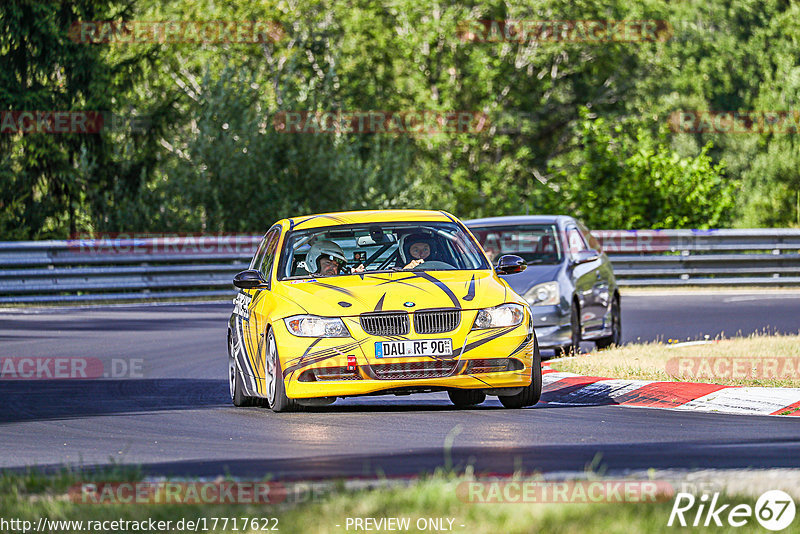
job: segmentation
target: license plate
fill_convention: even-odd
[[[426,356],[451,356],[453,352],[451,339],[435,339],[433,340],[399,341],[381,341],[375,343],[375,358],[403,357]]]

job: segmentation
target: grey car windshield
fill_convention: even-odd
[[[553,225],[512,225],[478,227],[470,227],[470,230],[480,243],[491,260],[495,262],[501,255],[512,254],[520,256],[529,264],[556,264],[561,262],[563,257],[562,245],[558,238],[557,227]]]
[[[471,237],[457,223],[421,222],[417,223],[380,223],[316,228],[308,230],[290,232],[286,238],[279,268],[278,279],[299,278],[321,275],[320,266],[312,248],[316,244],[324,244],[326,253],[332,250],[343,255],[344,262],[336,274],[343,275],[355,273],[400,270],[432,271],[490,269],[489,265]],[[363,265],[363,271],[358,269]]]

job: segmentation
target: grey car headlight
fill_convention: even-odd
[[[531,306],[554,305],[558,305],[560,300],[559,284],[555,281],[535,285],[522,296]]]
[[[510,303],[491,308],[487,308],[479,310],[472,329],[477,330],[491,328],[515,326],[522,323],[524,316],[524,310],[522,305]]]
[[[311,315],[296,315],[284,319],[287,328],[293,335],[301,337],[331,338],[336,337],[350,337],[350,333],[341,319],[337,317],[323,317]]]

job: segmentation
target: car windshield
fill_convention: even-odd
[[[520,256],[529,264],[556,264],[561,262],[563,252],[555,225],[525,225],[484,226],[476,227],[470,226],[470,230],[479,241],[489,257],[494,263],[501,255],[512,254]]]
[[[284,244],[279,267],[278,280],[371,272],[413,269],[417,271],[462,270],[489,269],[490,265],[469,235],[458,224],[447,222],[422,222],[418,223],[377,223],[319,228],[288,233]],[[329,262],[338,264],[333,273],[324,269]]]

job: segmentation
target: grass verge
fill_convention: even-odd
[[[555,370],[590,376],[599,376],[626,379],[703,382],[723,385],[798,388],[800,384],[800,335],[780,335],[754,334],[748,337],[710,340],[704,344],[675,344],[658,342],[626,345],[566,358],[550,360],[550,366]]]
[[[474,503],[463,490],[464,483],[474,483],[473,477],[442,474],[368,489],[348,490],[343,484],[333,485],[330,491],[301,499],[288,499],[280,504],[147,504],[125,503],[85,504],[69,497],[67,489],[89,480],[122,480],[125,474],[116,473],[106,474],[96,473],[88,478],[76,473],[66,472],[50,476],[33,473],[21,474],[0,473],[0,519],[28,521],[35,526],[42,516],[51,521],[85,521],[81,527],[49,528],[51,532],[86,532],[87,521],[172,521],[169,532],[186,532],[194,529],[174,527],[179,520],[206,521],[196,530],[206,532],[259,532],[276,530],[290,533],[368,531],[381,531],[393,529],[355,529],[347,518],[394,518],[405,519],[410,527],[406,531],[446,531],[472,533],[508,533],[545,532],[557,534],[606,534],[640,532],[673,532],[676,528],[666,526],[674,503],[671,495],[656,502],[575,502],[543,503]],[[755,532],[760,527],[752,517],[745,528],[721,527],[691,530],[722,532]],[[719,501],[754,506],[755,496],[730,497],[723,492]],[[141,480],[136,473],[131,473],[130,480]],[[691,521],[696,510],[686,517]],[[245,517],[250,523],[244,527]],[[257,519],[254,529],[252,519]]]

